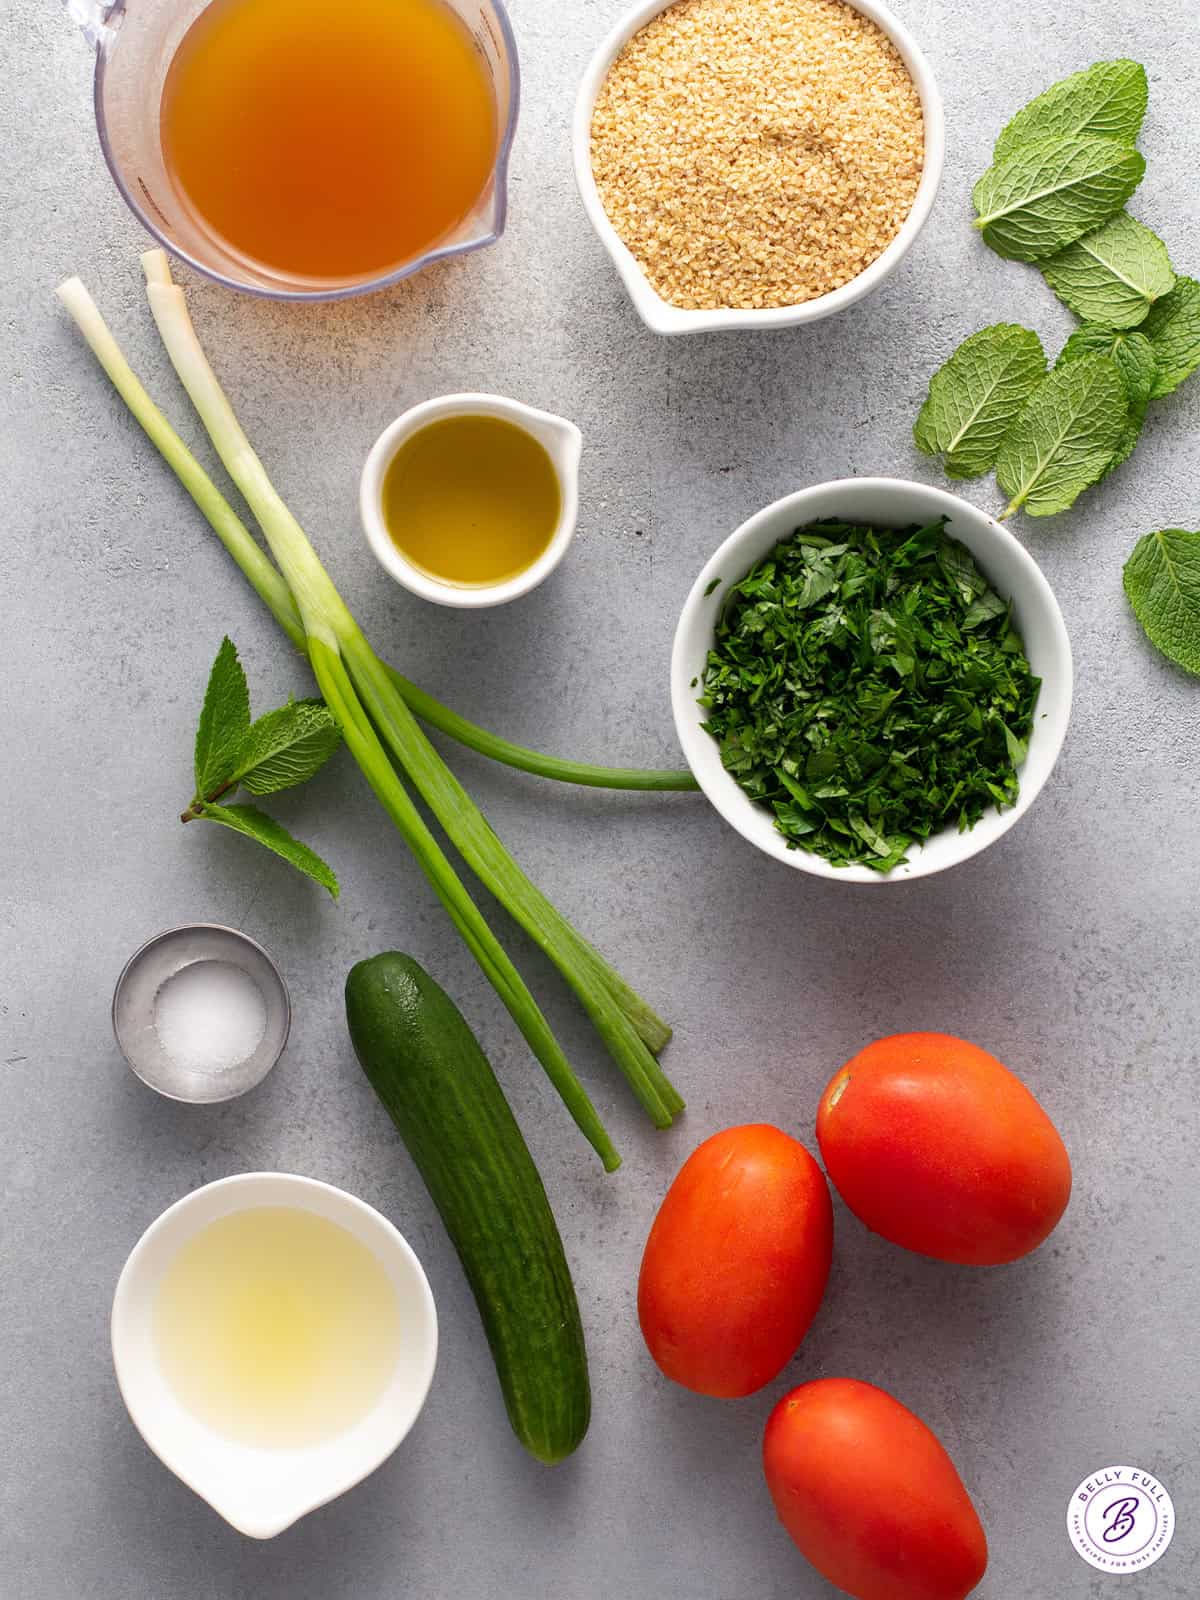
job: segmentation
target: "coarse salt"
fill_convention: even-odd
[[[266,1031],[267,1013],[264,998],[253,977],[228,961],[202,960],[187,965],[167,979],[158,990],[154,1002],[154,1024],[163,1049],[177,1067],[204,1073],[219,1073],[233,1069],[254,1054]]]

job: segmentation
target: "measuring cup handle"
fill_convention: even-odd
[[[116,0],[66,0],[68,14],[77,24],[90,44],[98,51],[109,34],[107,19],[116,7]]]

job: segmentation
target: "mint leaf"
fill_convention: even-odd
[[[1046,357],[1037,334],[1015,324],[997,324],[967,338],[932,377],[927,397],[914,426],[914,441],[925,454],[945,453],[945,470],[951,478],[970,478],[987,471],[994,463],[1003,439],[1046,370]]]
[[[1137,139],[1148,103],[1148,83],[1144,66],[1129,59],[1120,59],[1096,64],[1057,83],[1029,103],[1012,118],[997,140],[993,158],[997,163],[1012,154],[1019,145],[1040,139],[1076,137],[1090,133],[1132,145]]]
[[[1142,329],[1151,342],[1158,368],[1158,374],[1152,395],[1153,399],[1163,398],[1172,393],[1200,367],[1200,283],[1189,277],[1179,277],[1174,289],[1151,309]]]
[[[1068,509],[1082,491],[1101,478],[1120,445],[1129,414],[1129,403],[1124,381],[1114,359],[1090,353],[1058,367],[1042,381],[1004,441],[995,468],[1000,486],[1011,498],[1004,517],[1023,507],[1030,516],[1046,516]]]
[[[222,642],[210,673],[196,734],[194,765],[197,797],[203,798],[224,784],[228,778],[240,744],[250,725],[250,707],[247,680],[233,644],[227,635]]]
[[[1050,257],[1095,229],[1120,209],[1136,188],[1145,171],[1145,161],[1139,152],[1112,139],[1089,136],[1065,139],[1045,139],[1017,145],[1012,154],[989,169],[974,187],[973,198],[978,217],[975,224],[993,250],[1004,257],[1030,262]]]
[[[1117,330],[1086,324],[1069,337],[1055,364],[1059,366],[1088,354],[1108,356],[1115,362],[1125,383],[1129,404],[1129,412],[1121,440],[1103,476],[1107,476],[1127,459],[1138,443],[1157,376],[1157,364],[1151,344],[1142,332]]]
[[[304,700],[290,703],[257,719],[248,730],[238,752],[231,778],[256,795],[265,795],[302,783],[314,775],[335,752],[340,742],[340,732],[325,704],[319,700]]]
[[[1153,304],[1171,291],[1176,282],[1165,244],[1154,233],[1123,210],[1099,228],[1044,262],[1041,269],[1051,289],[1079,318],[1117,328],[1134,327],[1142,322]]]
[[[311,849],[296,839],[278,822],[257,808],[249,805],[222,805],[206,803],[199,808],[199,815],[205,819],[218,823],[257,841],[326,888],[335,900],[339,894],[338,880],[327,864]]]
[[[1156,378],[1157,366],[1150,341],[1141,330],[1125,330],[1086,323],[1070,335],[1058,357],[1056,367],[1090,354],[1104,355],[1113,360],[1121,371],[1130,399],[1131,413],[1139,423],[1144,420]]]
[[[1133,609],[1146,634],[1158,650],[1189,672],[1200,676],[1200,532],[1170,529],[1146,534],[1135,547],[1124,568],[1124,588]]]

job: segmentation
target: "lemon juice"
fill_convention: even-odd
[[[397,1296],[390,1277],[375,1255],[346,1229],[310,1211],[292,1207],[256,1207],[235,1212],[208,1225],[182,1246],[162,1277],[154,1309],[154,1330],[163,1376],[183,1406],[209,1428],[238,1443],[266,1449],[296,1449],[318,1444],[354,1425],[372,1409],[394,1373],[402,1331]]]

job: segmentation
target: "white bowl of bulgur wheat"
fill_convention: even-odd
[[[574,167],[584,207],[645,324],[660,334],[791,326],[820,319],[859,301],[895,268],[915,239],[932,207],[944,158],[944,122],[940,96],[927,61],[904,26],[874,0],[642,0],[595,51],[578,92],[573,129]]]

